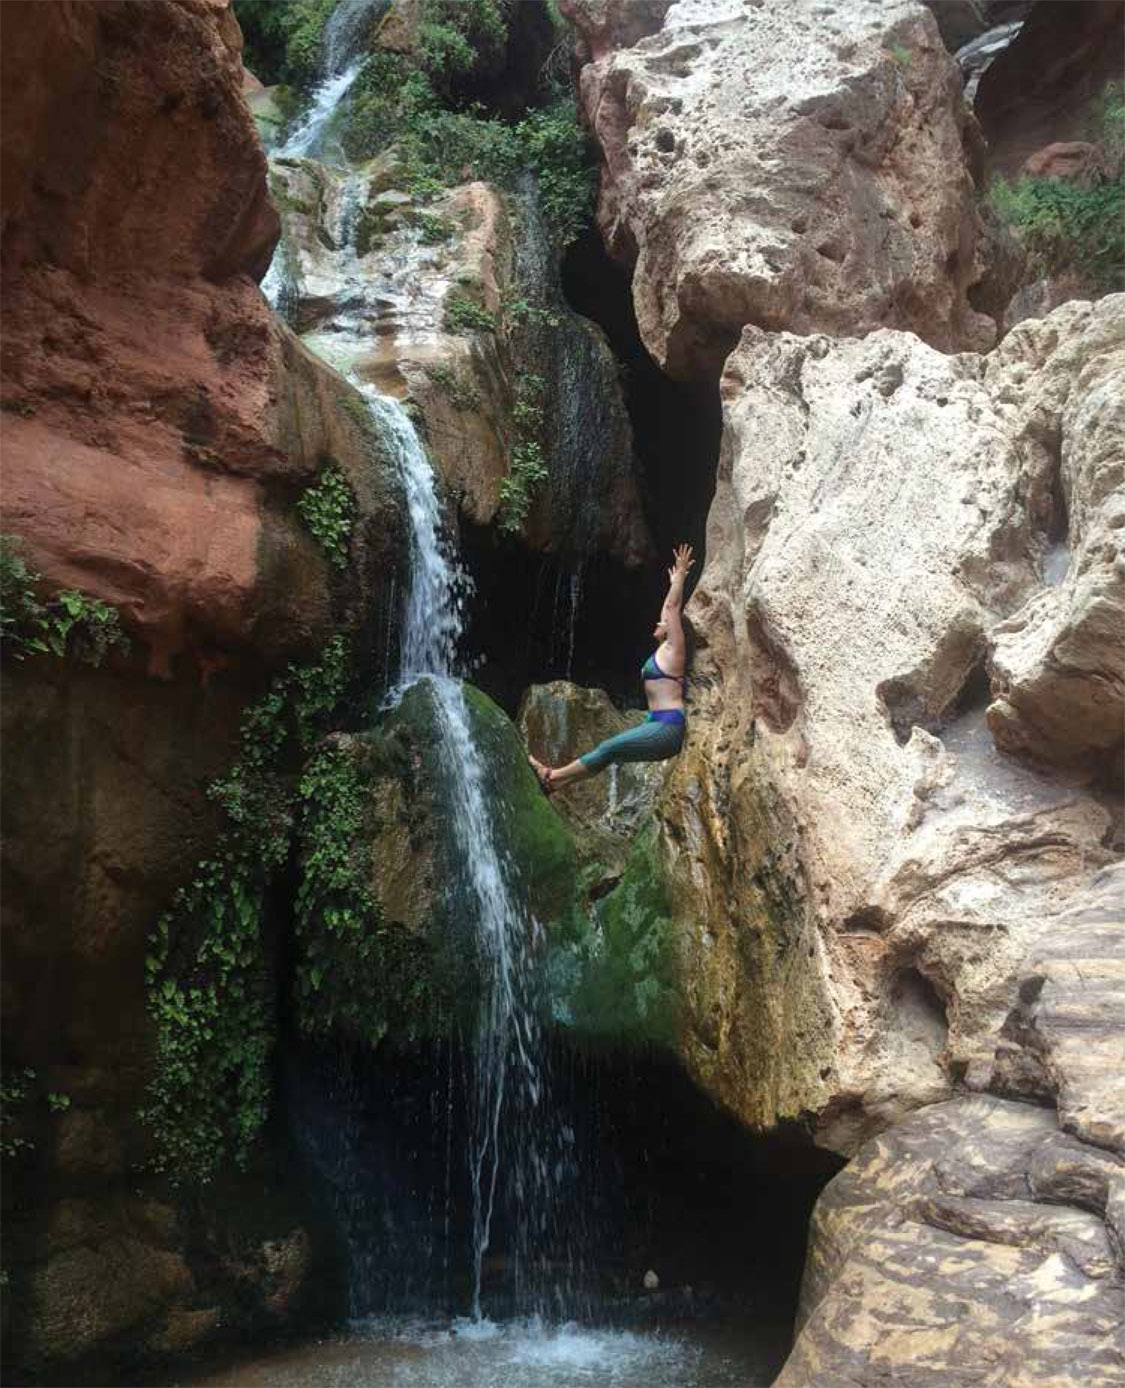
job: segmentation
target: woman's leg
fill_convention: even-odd
[[[529,761],[547,792],[599,773],[613,763],[633,763],[665,760],[677,754],[682,746],[684,726],[647,721],[601,743],[589,752],[561,768],[550,768],[529,756]]]

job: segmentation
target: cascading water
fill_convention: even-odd
[[[472,1315],[480,1320],[484,1262],[490,1243],[499,1185],[506,1183],[515,1215],[514,1275],[515,1301],[525,1309],[556,1310],[566,1305],[573,1288],[554,1277],[550,1288],[536,1275],[535,1264],[551,1231],[551,1211],[569,1175],[566,1131],[548,1110],[533,974],[540,927],[522,905],[490,811],[486,771],[472,733],[471,715],[461,683],[453,675],[467,583],[444,537],[433,471],[413,425],[400,404],[368,392],[371,410],[396,458],[411,518],[412,552],[411,576],[403,613],[400,693],[424,679],[432,695],[462,892],[473,920],[484,988],[474,1050],[470,1151],[472,1210]]]
[[[410,524],[411,560],[401,603],[397,671],[389,700],[428,699],[444,789],[450,900],[470,924],[482,1002],[471,1037],[456,1036],[385,1069],[379,1056],[349,1064],[327,1055],[293,1081],[292,1112],[304,1115],[304,1148],[332,1191],[349,1251],[353,1345],[362,1345],[351,1370],[319,1351],[269,1370],[274,1383],[364,1385],[389,1379],[411,1385],[575,1384],[605,1377],[630,1388],[747,1383],[745,1354],[733,1360],[675,1338],[617,1330],[580,1330],[564,1318],[593,1310],[584,1221],[593,1225],[604,1189],[588,1131],[574,1132],[564,1113],[582,1114],[588,1098],[564,1067],[550,1064],[540,1017],[540,929],[522,901],[520,881],[503,848],[503,808],[475,738],[472,701],[456,674],[469,584],[449,535],[431,463],[410,419],[398,401],[380,395],[356,370],[384,305],[400,293],[408,267],[357,255],[355,240],[366,193],[361,176],[343,169],[319,178],[321,226],[333,245],[333,284],[306,344],[347,376],[362,396],[382,449],[395,463]],[[526,188],[521,280],[537,313],[529,314],[529,342],[558,383],[547,409],[547,444],[552,456],[552,522],[567,539],[567,563],[556,598],[568,605],[560,627],[569,670],[584,562],[594,545],[605,486],[604,456],[629,457],[628,428],[608,405],[613,361],[597,335],[565,309],[533,187]],[[354,38],[374,12],[369,0],[344,0],[323,81],[307,118],[279,154],[326,156],[334,114],[355,79]],[[262,289],[280,311],[300,300],[281,247]],[[473,1317],[439,1328],[401,1316],[466,1307]],[[504,1325],[494,1320],[501,1308],[516,1317]]]
[[[366,57],[366,53],[357,53],[357,49],[374,19],[377,9],[386,9],[386,0],[339,0],[326,25],[322,41],[323,55],[321,82],[313,92],[308,112],[276,152],[275,157],[299,157],[322,153],[321,146],[331,126],[334,114],[357,78]]]
[[[596,326],[569,310],[562,291],[535,180],[527,174],[520,190],[520,224],[516,247],[516,270],[521,295],[531,308],[521,331],[520,356],[543,364],[552,386],[548,394],[546,428],[551,465],[548,486],[552,534],[565,543],[554,595],[555,629],[560,633],[561,648],[551,652],[571,677],[576,626],[583,593],[583,575],[599,539],[614,463],[632,458],[632,441],[617,385],[616,361]]]
[[[432,698],[450,814],[460,895],[472,920],[482,978],[483,1001],[473,1049],[470,1139],[472,1314],[482,1317],[482,1285],[498,1199],[515,1212],[514,1279],[516,1303],[535,1311],[557,1310],[568,1304],[570,1275],[547,1286],[532,1273],[552,1221],[553,1196],[570,1173],[567,1131],[544,1110],[546,1082],[531,981],[539,926],[523,907],[489,809],[486,772],[472,734],[471,714],[455,670],[469,581],[446,534],[434,473],[420,439],[403,407],[348,372],[367,405],[374,428],[396,465],[410,522],[411,562],[402,608],[399,676],[391,697],[396,701],[421,681]],[[353,231],[343,202],[336,231],[342,241]],[[355,1166],[354,1153],[337,1141],[336,1163]],[[577,1257],[570,1253],[561,1264],[574,1266]],[[353,1249],[353,1266],[362,1257]]]

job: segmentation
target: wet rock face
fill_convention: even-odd
[[[493,523],[501,510],[502,487],[521,437],[515,411],[533,406],[542,414],[540,442],[550,475],[521,530],[524,541],[537,551],[608,553],[635,568],[651,549],[632,466],[632,440],[612,354],[598,326],[571,313],[555,286],[557,276],[541,215],[532,197],[505,195],[482,181],[461,185],[424,204],[401,189],[409,173],[393,149],[355,170],[341,171],[308,159],[277,158],[271,167],[271,183],[284,211],[285,229],[276,274],[281,309],[318,354],[382,392],[412,402],[438,472],[466,518],[478,526]]]
[[[242,270],[261,276],[268,264],[280,223],[266,192],[264,155],[253,137],[241,91],[241,35],[228,0],[165,0],[140,10],[127,0],[93,4],[63,2],[46,12],[36,0],[17,0],[6,7],[3,64],[3,227],[5,260],[44,260],[87,277],[111,273],[203,276],[217,280]]]
[[[1125,1192],[1125,1162],[1059,1132],[1051,1111],[991,1098],[958,1098],[913,1115],[864,1149],[821,1195],[812,1223],[811,1251],[802,1289],[799,1337],[776,1388],[810,1388],[814,1385],[934,1382],[952,1388],[987,1382],[1030,1388],[1047,1383],[1086,1388],[1112,1388],[1120,1377],[1121,1202]]]
[[[600,860],[596,889],[604,890],[619,877],[636,831],[649,813],[668,769],[667,762],[613,766],[604,774],[576,784],[552,799],[553,806],[577,835],[584,858]],[[642,712],[619,712],[602,690],[585,688],[562,680],[531,687],[522,699],[517,722],[531,753],[549,766],[562,767],[600,743],[643,721]]]
[[[988,357],[943,357],[907,334],[877,333],[860,342],[746,332],[722,379],[726,429],[703,577],[688,609],[705,644],[694,683],[688,744],[672,771],[661,805],[681,912],[691,1020],[686,1053],[699,1080],[754,1124],[810,1115],[820,1141],[843,1152],[908,1109],[943,1096],[956,1076],[987,1084],[997,1035],[1015,1001],[1020,961],[1046,936],[1049,918],[1084,902],[1094,870],[1114,857],[1115,810],[1090,778],[1120,760],[1123,702],[1119,642],[1125,597],[1120,528],[1125,299],[1118,296],[1021,325]],[[1056,538],[1061,495],[1070,500],[1065,546]]]
[[[994,326],[968,306],[966,293],[977,277],[978,223],[964,143],[970,136],[956,68],[943,47],[931,15],[911,0],[814,7],[774,0],[744,6],[731,0],[682,0],[668,9],[659,30],[586,63],[581,72],[581,100],[604,157],[598,219],[611,252],[634,266],[634,294],[641,335],[657,362],[676,378],[715,376],[746,323],[773,330],[862,334],[884,326],[907,328],[941,350],[989,347]],[[568,10],[597,53],[606,33],[577,2]]]

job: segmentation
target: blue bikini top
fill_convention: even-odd
[[[670,679],[683,683],[683,677],[670,674],[662,671],[657,662],[655,652],[646,659],[642,669],[642,677],[645,682],[662,679]]]

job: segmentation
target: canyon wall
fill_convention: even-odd
[[[309,1201],[279,1177],[283,1152],[269,1147],[253,1177],[233,1177],[200,1208],[148,1170],[152,1138],[136,1121],[152,1066],[153,1032],[146,1010],[145,961],[157,917],[216,841],[217,811],[205,788],[234,758],[240,713],[280,669],[312,661],[334,631],[362,625],[394,571],[401,532],[395,494],[347,404],[352,391],[275,320],[257,288],[279,234],[262,152],[241,95],[241,36],[227,0],[5,5],[3,65],[3,529],[41,579],[41,598],[66,588],[112,605],[130,642],[97,669],[46,653],[4,662],[4,1059],[6,1079],[35,1072],[4,1121],[23,1141],[4,1183],[7,1362],[56,1366],[104,1352],[117,1366],[141,1355],[175,1353],[218,1333],[250,1333],[333,1300],[332,1248]],[[357,509],[347,573],[336,570],[295,507],[329,459],[347,476]]]

